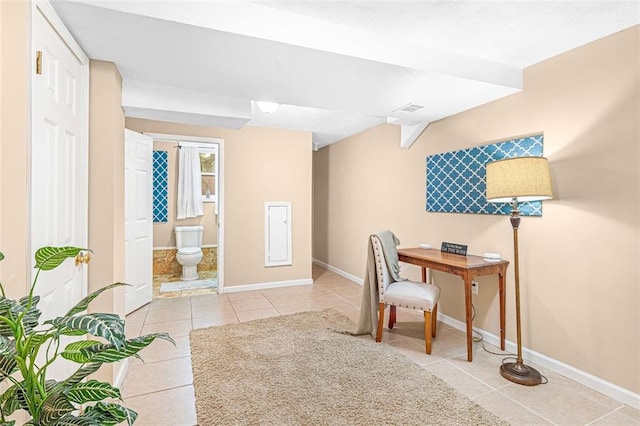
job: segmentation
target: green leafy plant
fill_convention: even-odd
[[[4,286],[0,283],[0,383],[5,390],[0,396],[0,425],[14,425],[15,421],[6,419],[21,408],[31,417],[27,425],[115,425],[126,421],[131,426],[138,414],[114,401],[122,401],[120,390],[108,383],[95,380],[86,380],[89,375],[97,371],[102,364],[116,362],[132,356],[139,357],[138,352],[158,338],[175,343],[167,333],[155,333],[126,340],[124,329],[124,320],[117,315],[108,313],[86,313],[89,304],[104,291],[127,284],[115,283],[93,292],[78,303],[63,316],[47,320],[40,324],[41,313],[37,307],[40,297],[33,294],[40,272],[55,269],[67,259],[73,258],[86,249],[74,247],[45,247],[38,250],[35,255],[37,273],[27,295],[17,301],[6,298]],[[59,357],[78,363],[78,368],[66,379],[59,381],[48,378],[47,371]],[[86,339],[73,341],[62,348],[64,336],[81,336],[90,335]],[[0,252],[0,262],[5,256]]]

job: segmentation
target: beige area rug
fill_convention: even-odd
[[[422,425],[502,425],[507,423],[482,408],[386,344],[377,344],[369,337],[354,337],[333,331],[353,329],[354,325],[348,318],[333,310],[309,312],[195,330],[190,333],[193,372],[198,422],[200,426],[217,425],[371,425],[375,424]]]

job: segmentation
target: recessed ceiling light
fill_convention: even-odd
[[[275,102],[263,101],[255,101],[256,105],[260,111],[264,113],[269,114],[274,112],[279,108],[280,104]]]

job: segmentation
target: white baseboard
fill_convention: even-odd
[[[113,386],[119,389],[122,387],[126,378],[128,371],[130,359],[126,358],[120,362],[119,368],[117,373],[115,377]]]
[[[523,360],[531,362],[560,374],[574,381],[610,397],[633,408],[640,409],[640,395],[586,372],[527,348],[523,346],[522,351]],[[438,320],[448,325],[461,331],[466,332],[466,323],[438,312]],[[499,336],[484,330],[474,327],[474,329],[482,334],[485,341],[500,348],[500,340]],[[505,340],[505,350],[512,353],[517,353],[517,346],[513,341]]]
[[[231,293],[247,291],[268,289],[313,284],[313,278],[307,278],[305,279],[292,280],[286,281],[282,281],[259,283],[243,285],[231,286],[223,286],[225,287],[218,292],[222,293]]]
[[[319,260],[314,258],[312,263],[314,263],[350,280],[360,285],[363,285],[363,279],[339,269],[334,267]]]
[[[560,374],[572,380],[618,401],[634,408],[640,410],[640,394],[631,391],[567,364],[527,348],[523,346],[522,350],[524,359],[531,362]],[[363,280],[341,270],[316,259],[312,261],[321,266],[358,284],[363,285]],[[438,320],[461,331],[466,333],[466,323],[438,312]],[[498,335],[476,328],[475,329],[484,335],[484,340],[500,348],[500,340]],[[517,345],[513,342],[506,340],[505,345],[506,350],[513,353],[517,353]]]

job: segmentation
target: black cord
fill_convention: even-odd
[[[517,354],[507,352],[501,353],[494,352],[488,349],[487,348],[484,343],[484,338],[483,334],[476,330],[472,326],[472,331],[473,335],[472,340],[476,343],[481,343],[483,350],[493,355],[499,356],[503,356],[502,363],[503,364],[508,360],[517,360]],[[547,377],[541,374],[541,377],[545,380],[540,384],[547,384],[549,380]],[[472,317],[472,323],[476,315],[475,307],[472,303],[472,308],[473,312]]]

